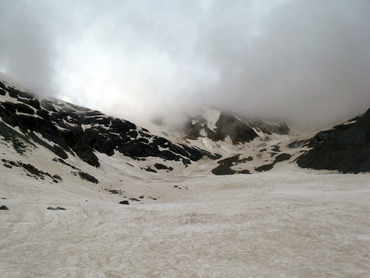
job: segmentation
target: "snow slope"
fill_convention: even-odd
[[[174,175],[148,173],[133,167],[120,166],[116,157],[101,156],[102,169],[95,169],[94,176],[99,177],[99,184],[88,183],[71,174],[64,174],[60,183],[28,177],[26,171],[18,167],[8,168],[0,165],[0,205],[6,205],[10,210],[0,212],[0,258],[0,276],[5,277],[272,277],[367,277],[370,273],[370,223],[368,217],[370,213],[370,174],[346,175],[302,170],[289,163],[265,173],[250,175],[217,176],[194,169],[190,173]],[[50,164],[53,152],[37,149],[37,156],[22,158],[25,163],[30,159],[37,168],[47,167],[51,174],[62,174],[66,171],[60,163]],[[21,156],[1,143],[0,153],[8,159],[18,160]],[[126,198],[136,197],[140,202],[130,200],[130,205],[120,205],[123,196],[111,193],[105,189],[121,190]],[[93,167],[80,161],[81,170],[91,172]],[[47,210],[48,207],[61,207],[67,210]],[[209,162],[204,161],[198,164],[200,168]]]

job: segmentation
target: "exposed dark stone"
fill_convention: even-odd
[[[244,170],[238,171],[238,173],[243,174],[250,174],[250,171],[246,169]]]
[[[308,145],[311,149],[297,159],[297,162],[300,167],[318,169],[337,170],[343,173],[349,173],[370,172],[370,108],[364,115],[353,120],[353,123],[348,123],[337,126],[333,129],[319,132],[309,141]]]
[[[62,133],[62,135],[64,139],[67,143],[70,148],[84,161],[93,166],[98,167],[100,166],[100,164],[97,157],[96,156],[93,152],[93,148],[89,145],[85,143],[85,137],[83,131],[81,131],[77,129],[77,130],[66,131]]]
[[[140,202],[141,201],[136,198],[128,198],[132,201]]]
[[[173,167],[167,166],[159,163],[155,163],[154,166],[157,170],[167,170],[172,171],[173,169]]]
[[[66,162],[62,159],[58,158],[60,159],[56,158],[54,158],[53,161],[58,162],[59,162],[70,167],[75,170],[79,170],[79,169],[72,165]]]
[[[257,171],[260,172],[268,171],[272,169],[274,165],[275,164],[265,164],[267,165],[263,165],[254,169]]]
[[[61,207],[47,207],[48,210],[67,210],[65,208]]]
[[[295,141],[289,144],[288,145],[289,148],[299,148],[304,146],[309,143],[309,140],[297,140],[299,141]]]
[[[239,159],[240,154],[235,156],[231,157],[218,161],[219,166],[213,169],[212,172],[213,174],[218,175],[231,175],[236,173],[237,172],[231,169],[231,168],[233,165],[233,163],[237,162]]]
[[[185,151],[183,156],[187,157],[191,160],[193,161],[197,161],[201,159],[204,156],[211,156],[211,154],[205,151],[204,151],[187,146],[183,144],[181,144],[181,146]]]
[[[186,138],[194,140],[198,139],[200,135],[200,130],[204,127],[205,119],[201,116],[200,115],[191,119],[185,124],[184,129],[185,135],[186,133]]]
[[[119,204],[127,205],[131,205],[130,204],[128,200],[122,200],[124,201],[120,201]]]
[[[78,173],[81,179],[86,180],[93,183],[98,184],[99,182],[95,177],[87,173],[80,171]]]
[[[149,167],[148,167],[144,169],[148,172],[151,172],[156,173],[158,172],[153,169]]]
[[[223,136],[229,135],[234,145],[235,144],[240,143],[249,142],[259,136],[256,133],[250,126],[245,123],[241,121],[233,115],[224,113],[221,113],[220,117],[216,123],[217,130],[220,130],[217,132],[223,132]]]
[[[167,150],[165,150],[160,152],[160,157],[164,159],[169,160],[179,161],[180,159],[180,157],[172,152]]]
[[[170,145],[169,150],[173,152],[181,155],[186,157],[188,154],[186,150],[183,150],[185,149],[175,144],[171,144],[173,145]]]
[[[47,172],[37,169],[34,165],[24,163],[21,161],[16,162],[4,159],[2,159],[3,165],[8,168],[17,167],[21,167],[23,168],[29,173],[28,176],[33,177],[36,179],[41,178],[39,179],[44,179],[45,176],[47,176],[52,179],[53,182],[57,183],[63,180],[62,179],[59,175],[53,175],[53,176]]]
[[[240,159],[239,160],[240,155],[236,155],[236,156],[231,157],[221,160],[216,163],[220,164],[220,165],[212,170],[212,173],[216,175],[223,175],[242,174],[250,174],[250,173],[247,169],[239,171],[232,170],[231,167],[236,164],[243,163],[245,163],[249,161],[251,161],[254,159],[250,156],[246,158]]]
[[[286,153],[281,153],[283,154],[278,154],[280,155],[276,156],[274,161],[275,163],[283,161],[288,160],[291,158],[291,155]]]
[[[9,208],[7,206],[3,205],[0,207],[0,210],[9,210]]]
[[[182,162],[186,167],[191,164],[191,161],[188,159],[182,158],[181,160]]]
[[[121,191],[115,190],[106,190],[113,194],[121,194]]]
[[[155,136],[153,143],[163,148],[167,148],[171,146],[172,144],[171,142],[166,139],[162,137],[159,137]]]

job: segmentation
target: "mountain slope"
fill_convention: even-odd
[[[201,137],[207,137],[214,141],[224,141],[227,137],[231,139],[232,144],[236,145],[236,144],[249,142],[257,138],[264,139],[268,138],[268,136],[273,134],[284,135],[289,134],[289,128],[285,123],[251,119],[243,117],[234,113],[227,113],[213,108],[204,108],[202,112],[198,115],[189,119],[184,128],[185,138],[196,140]]]
[[[38,148],[44,148],[56,155],[54,159],[62,164],[76,167],[70,161],[76,157],[93,167],[102,167],[100,154],[110,157],[121,155],[119,161],[133,165],[139,170],[144,170],[155,173],[159,172],[170,172],[183,173],[192,164],[192,170],[199,168],[200,160],[208,161],[201,169],[217,175],[246,174],[268,171],[279,165],[283,165],[297,161],[299,166],[305,168],[335,170],[345,173],[370,172],[370,153],[369,132],[370,120],[369,111],[351,121],[314,135],[303,137],[290,135],[288,126],[284,123],[246,118],[236,114],[223,112],[214,108],[206,108],[197,116],[189,118],[182,132],[169,135],[163,131],[158,133],[162,136],[154,135],[146,129],[137,126],[133,123],[106,115],[100,112],[55,99],[46,99],[40,100],[31,94],[21,91],[5,82],[0,82],[0,134],[4,141],[9,143],[21,155],[27,152],[31,153]]]
[[[316,169],[338,170],[343,173],[349,173],[370,172],[370,108],[365,114],[342,124],[336,126],[329,130],[321,131],[308,141],[307,146],[312,149],[298,158],[297,162],[300,167]]]
[[[54,99],[39,100],[32,95],[18,90],[1,82],[0,97],[0,133],[6,141],[11,142],[14,148],[21,153],[30,146],[35,147],[39,145],[53,152],[58,158],[63,160],[77,155],[81,160],[97,168],[101,165],[97,156],[96,152],[111,156],[116,153],[138,160],[144,160],[148,157],[155,157],[160,159],[164,164],[157,164],[156,170],[149,167],[148,170],[155,171],[159,169],[171,170],[170,166],[164,165],[166,161],[171,161],[186,166],[204,157],[215,158],[210,153],[188,145],[172,143],[165,138],[150,134],[148,130],[141,128],[130,122],[108,116],[99,112]]]

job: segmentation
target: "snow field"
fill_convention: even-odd
[[[144,199],[144,204],[133,203],[129,206],[117,204],[121,197],[100,191],[99,186],[71,179],[60,184],[20,177],[16,170],[1,176],[1,191],[2,203],[9,207],[10,211],[1,211],[0,272],[2,277],[258,277],[344,277],[366,277],[370,274],[369,198],[370,184],[369,175],[340,175],[306,171],[290,166],[266,173],[251,175],[241,175],[217,177],[210,175],[201,175],[185,178],[158,175],[160,179],[141,179],[132,175],[123,181],[122,188],[133,196],[149,191],[151,195],[161,196],[158,201]],[[66,211],[48,211],[47,206],[62,206]]]

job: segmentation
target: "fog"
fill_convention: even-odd
[[[30,90],[42,96],[53,96],[140,123],[162,115],[168,123],[177,121],[186,113],[192,113],[204,105],[210,105],[250,116],[279,118],[299,128],[319,128],[351,117],[363,112],[370,107],[370,1],[358,0],[292,1],[288,0],[224,1],[71,1],[4,1],[0,2],[0,70],[18,79]]]

